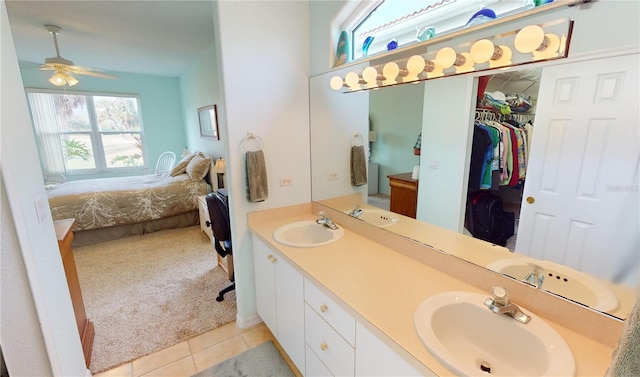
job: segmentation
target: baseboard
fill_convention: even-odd
[[[254,326],[263,322],[263,321],[259,315],[257,314],[247,318],[242,318],[238,313],[236,316],[236,324],[238,328],[242,329],[246,329],[250,327]]]

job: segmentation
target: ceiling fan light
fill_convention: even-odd
[[[63,86],[67,84],[67,81],[64,74],[60,72],[55,72],[51,77],[49,80],[50,83],[56,86]]]
[[[67,74],[67,78],[66,80],[69,87],[74,86],[80,82],[76,79],[76,78],[69,74]]]

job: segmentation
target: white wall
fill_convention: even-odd
[[[422,130],[424,94],[425,92],[424,83],[418,83],[413,85],[402,85],[379,90],[369,91],[370,100],[369,113],[373,130],[377,132],[377,140],[371,144],[371,162],[379,163],[380,167],[378,188],[380,193],[390,195],[389,180],[386,175],[412,172],[413,167],[419,163],[419,156],[413,155],[413,148],[419,135]]]
[[[219,140],[207,137],[202,137],[200,134],[199,122],[197,108],[215,104],[220,106],[219,82],[216,64],[216,49],[213,43],[214,35],[211,36],[212,43],[210,47],[205,50],[198,63],[180,78],[180,85],[182,101],[182,106],[184,114],[184,125],[187,142],[187,146],[191,152],[197,151],[201,151],[212,154],[213,158],[221,157],[226,158],[226,144],[223,137]]]
[[[37,314],[30,288],[13,219],[11,214],[3,180],[0,175],[0,209],[1,228],[0,279],[0,315],[1,319],[0,324],[0,342],[4,358],[9,365],[12,375],[21,376],[31,375],[36,376],[44,376],[52,374],[42,334],[38,331],[33,331],[39,327]],[[28,354],[30,357],[21,357]]]
[[[333,66],[336,46],[340,30],[331,26],[336,25],[349,15],[349,11],[354,8],[354,4],[359,1],[338,0],[324,1],[315,1],[311,0],[309,3],[311,17],[309,26],[311,31],[310,38],[310,45],[314,47],[310,51],[310,68],[311,76],[315,76],[327,72]]]
[[[2,15],[0,21],[2,45],[1,56],[1,77],[0,117],[2,177],[10,207],[3,205],[2,252],[4,262],[5,254],[19,267],[19,262],[9,256],[21,252],[28,276],[32,298],[26,297],[15,303],[11,300],[14,294],[2,295],[2,350],[11,375],[39,375],[50,369],[52,374],[62,376],[82,376],[87,373],[71,301],[40,170],[34,138],[5,5],[4,0],[0,6]],[[37,337],[19,331],[29,326],[28,332],[41,332],[51,366],[42,365],[46,356]],[[2,275],[3,290],[6,277],[9,285],[18,282],[24,282],[24,275],[15,270],[15,274]],[[33,328],[33,311],[29,305],[33,299],[41,328]],[[34,201],[42,201],[42,215],[39,220]],[[26,358],[22,351],[26,341],[35,348],[28,352]],[[17,244],[12,236],[11,222],[15,225]],[[6,307],[16,304],[16,312],[10,311],[5,312]],[[12,317],[16,322],[5,322]],[[3,317],[5,313],[9,314],[8,318]]]
[[[309,3],[294,1],[224,1],[214,3],[215,40],[223,107],[219,113],[221,125],[227,131],[222,133],[228,149],[229,193],[233,240],[238,313],[237,322],[240,327],[257,320],[255,297],[252,244],[247,224],[247,213],[277,207],[310,202],[309,91]],[[265,202],[251,203],[247,201],[244,139],[249,131],[262,139],[267,171],[269,196]],[[282,178],[291,178],[293,185],[281,187],[278,180]]]
[[[351,185],[350,168],[350,153],[352,144],[364,143],[366,149],[368,138],[368,124],[369,92],[361,92],[345,94],[333,90],[329,87],[328,83],[333,74],[347,74],[339,70],[337,73],[321,75],[310,79],[310,135],[314,145],[311,149],[311,169],[313,185],[312,194],[313,200],[320,200],[362,192],[365,202],[368,185],[355,187]],[[354,138],[354,133],[359,133],[363,139]],[[337,174],[336,179],[328,179],[329,175]]]
[[[472,141],[473,107],[470,105],[475,103],[477,88],[473,76],[465,75],[444,79],[426,81],[425,88],[422,133],[422,146],[418,198],[417,219],[454,231],[461,231],[464,220],[464,208],[462,198],[466,196],[469,167],[469,155]],[[455,95],[442,95],[449,92],[457,93]],[[432,168],[433,163],[437,163],[437,168]]]

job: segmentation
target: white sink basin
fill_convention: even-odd
[[[487,268],[505,275],[507,275],[519,280],[524,280],[527,275],[531,270],[531,266],[527,264],[532,262],[542,267],[544,271],[544,281],[541,289],[557,294],[564,297],[584,304],[596,310],[603,311],[610,311],[615,310],[618,306],[618,301],[615,294],[594,278],[577,270],[555,263],[548,261],[535,261],[525,258],[507,258],[500,259],[488,264]]]
[[[336,241],[344,235],[344,230],[340,227],[334,231],[322,225],[318,225],[315,221],[302,221],[286,224],[276,229],[273,234],[274,239],[278,242],[287,246],[302,247],[315,247],[325,245]]]
[[[362,209],[363,212],[357,217],[366,222],[379,227],[388,227],[396,224],[400,220],[397,216],[391,212],[378,209],[366,209]]]
[[[485,295],[467,292],[448,292],[430,297],[419,305],[415,314],[415,325],[417,333],[430,353],[445,366],[457,375],[508,376],[573,376],[575,372],[575,361],[567,344],[553,329],[540,318],[521,308],[523,312],[532,317],[528,324],[523,324],[504,314],[493,313],[483,303],[491,294]]]

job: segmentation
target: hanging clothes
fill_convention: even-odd
[[[513,119],[497,121],[504,116],[485,109],[477,109],[476,114],[476,121],[474,125],[474,135],[472,149],[472,157],[469,180],[469,189],[488,189],[497,190],[500,185],[516,186],[521,185],[526,177],[527,166],[531,136],[534,127],[531,123],[521,124]]]
[[[480,189],[487,166],[487,160],[493,158],[493,142],[490,135],[486,129],[482,128],[479,124],[475,124],[474,127],[470,166],[468,185],[469,190],[476,190]],[[489,158],[489,152],[491,153],[491,157]]]

